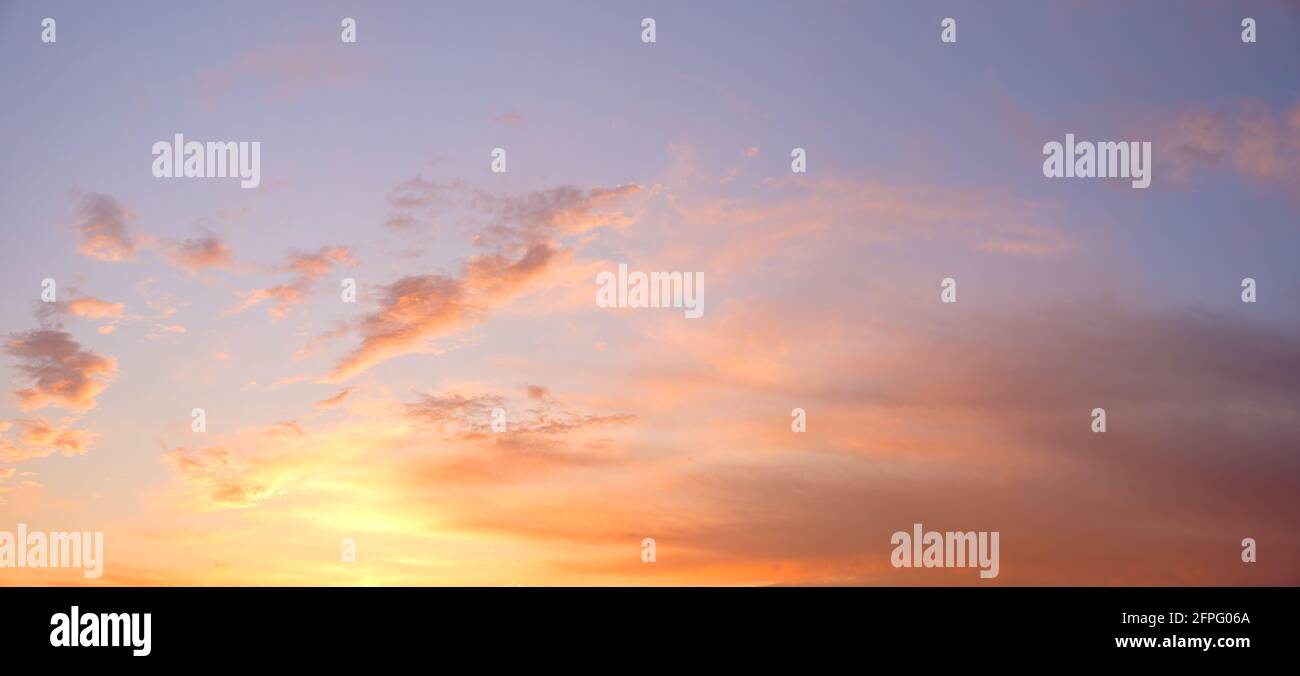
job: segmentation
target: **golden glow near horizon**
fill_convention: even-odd
[[[0,84],[15,102],[0,112],[2,225],[0,300],[0,585],[1248,585],[1300,583],[1299,324],[1296,309],[1300,151],[1300,85],[1287,44],[1235,42],[1235,25],[1207,8],[1188,8],[1179,32],[1096,48],[1110,21],[1167,23],[1156,8],[971,7],[949,27],[920,2],[887,7],[683,6],[645,26],[616,8],[574,5],[455,11],[408,2],[367,10],[347,42],[331,5],[86,6],[59,22],[58,41],[40,42],[41,19],[57,10],[19,3],[0,6]],[[102,575],[60,566],[14,533],[102,533]],[[161,58],[157,30],[186,40]],[[1259,9],[1261,37],[1282,20]]]

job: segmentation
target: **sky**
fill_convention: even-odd
[[[1298,585],[1300,580],[1300,6],[1292,2],[1146,2],[78,3],[0,1],[0,141],[7,157],[0,170],[0,530],[103,531],[104,575],[87,580],[80,570],[0,568],[2,585]],[[1082,140],[1151,142],[1152,186],[1134,190],[1126,180],[1043,177],[1043,146],[1070,133]],[[970,568],[894,568],[889,537],[918,523],[928,530],[1000,532],[1000,575],[983,580]],[[245,190],[237,179],[155,178],[152,147],[180,132],[193,141],[260,141],[260,186]],[[597,305],[597,275],[619,268],[703,274],[704,313]],[[1258,42],[1241,42],[1243,16],[1257,20]],[[957,20],[957,42],[940,42],[943,18]],[[342,18],[356,19],[356,43],[340,40]],[[57,20],[56,42],[41,42],[42,18]],[[1257,541],[1257,561],[1242,562],[1242,539]],[[792,149],[805,149],[807,172],[792,172]],[[956,280],[957,302],[941,301],[943,279]],[[492,149],[507,150],[506,171],[492,172]],[[1257,282],[1256,303],[1241,301],[1245,277]],[[644,17],[655,19],[655,42],[641,40]],[[1106,409],[1106,432],[1092,431],[1096,407]]]

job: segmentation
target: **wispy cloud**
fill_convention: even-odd
[[[288,283],[254,290],[244,293],[240,303],[228,309],[225,314],[237,314],[266,302],[271,301],[270,315],[275,318],[283,318],[296,306],[306,303],[310,293],[317,282],[332,271],[336,266],[357,267],[357,262],[350,247],[345,246],[321,247],[316,253],[295,251],[290,253],[286,262],[277,269],[290,273],[291,279]]]
[[[342,52],[333,44],[317,36],[306,36],[252,49],[198,75],[195,80],[200,100],[211,104],[228,95],[255,95],[275,103],[291,102],[310,92],[351,86],[361,82],[368,73],[374,70],[376,64],[363,55]]]
[[[203,490],[213,502],[223,506],[240,507],[253,507],[276,494],[276,488],[250,478],[247,465],[231,455],[228,450],[218,447],[208,447],[194,450],[179,447],[163,454],[164,461],[174,467],[184,481]]]
[[[1295,187],[1293,179],[1300,170],[1300,102],[1288,109],[1278,109],[1260,102],[1242,101],[1231,105],[1185,110],[1178,113],[1172,124],[1160,127],[1160,136],[1172,150],[1170,163],[1174,180],[1187,181],[1194,170],[1210,168],[1226,168],[1266,185]]]

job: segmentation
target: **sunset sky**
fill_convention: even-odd
[[[1300,4],[1169,2],[36,3],[0,1],[0,290],[0,528],[104,532],[106,565],[96,581],[75,570],[0,569],[0,585],[1300,585]],[[971,569],[893,569],[889,535],[917,523],[936,530],[1001,532],[1001,575],[984,581]],[[1042,145],[1070,134],[1085,139],[1152,142],[1152,187],[1135,191],[1126,180],[1044,178]],[[155,179],[150,147],[179,133],[192,140],[261,142],[261,186],[242,190],[237,179]],[[623,264],[632,270],[703,272],[704,317],[688,320],[680,309],[597,307],[595,276]],[[1257,19],[1259,43],[1241,43],[1241,17]],[[940,303],[940,279],[957,279],[958,303]],[[940,20],[957,19],[958,43],[939,42]],[[339,41],[341,18],[357,19],[357,44]],[[1258,303],[1241,302],[1242,278],[1258,280]],[[791,173],[793,147],[807,149],[807,173]],[[39,41],[45,16],[57,19],[57,43]],[[504,175],[488,169],[495,147],[509,152]],[[641,18],[657,20],[657,42],[641,42]],[[1244,537],[1258,541],[1258,562],[1240,561]],[[492,408],[507,410],[507,432],[490,431]],[[791,431],[791,409],[807,410],[807,433]],[[59,302],[41,303],[43,279],[56,280]],[[1093,408],[1107,409],[1107,432],[1091,432]],[[642,563],[642,538],[656,539],[657,562]],[[191,409],[205,409],[207,432],[191,431]],[[345,278],[357,281],[357,302],[340,299]],[[356,541],[356,563],[339,557],[346,538]]]

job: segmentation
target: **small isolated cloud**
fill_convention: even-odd
[[[77,250],[82,254],[102,261],[117,262],[135,259],[138,247],[127,225],[129,217],[125,209],[111,196],[97,193],[82,195],[78,207],[78,219],[74,227],[80,232],[81,238]]]
[[[17,369],[35,381],[31,387],[20,389],[16,393],[24,410],[39,409],[48,406],[57,406],[80,410],[94,408],[95,400],[117,373],[116,361],[84,349],[71,335],[60,330],[42,329],[13,334],[4,347],[4,351],[18,360]]]
[[[504,126],[514,128],[524,128],[526,125],[526,121],[523,115],[514,110],[509,110],[493,118],[495,122]]]
[[[333,396],[320,401],[316,402],[314,406],[319,409],[328,409],[333,408],[341,404],[351,395],[354,390],[354,386],[349,386]]]
[[[417,176],[397,184],[387,193],[386,198],[390,205],[396,208],[403,209],[419,208],[432,206],[445,195],[450,195],[460,190],[464,190],[464,184],[460,182],[453,182],[444,186]]]
[[[218,235],[206,234],[200,237],[188,239],[168,245],[165,250],[165,255],[175,266],[188,271],[196,271],[208,269],[230,268],[234,266],[234,255],[232,250]]]
[[[38,319],[46,320],[56,315],[64,315],[95,320],[118,320],[124,318],[125,304],[107,301],[91,296],[78,296],[65,301],[59,301],[52,303],[41,303],[37,310]]]
[[[150,340],[155,340],[170,336],[179,335],[187,333],[187,326],[176,324],[156,324],[146,338]]]
[[[124,305],[121,303],[114,303],[91,297],[81,297],[73,299],[68,302],[69,313],[73,316],[95,319],[102,319],[109,318],[114,319],[123,317]]]

